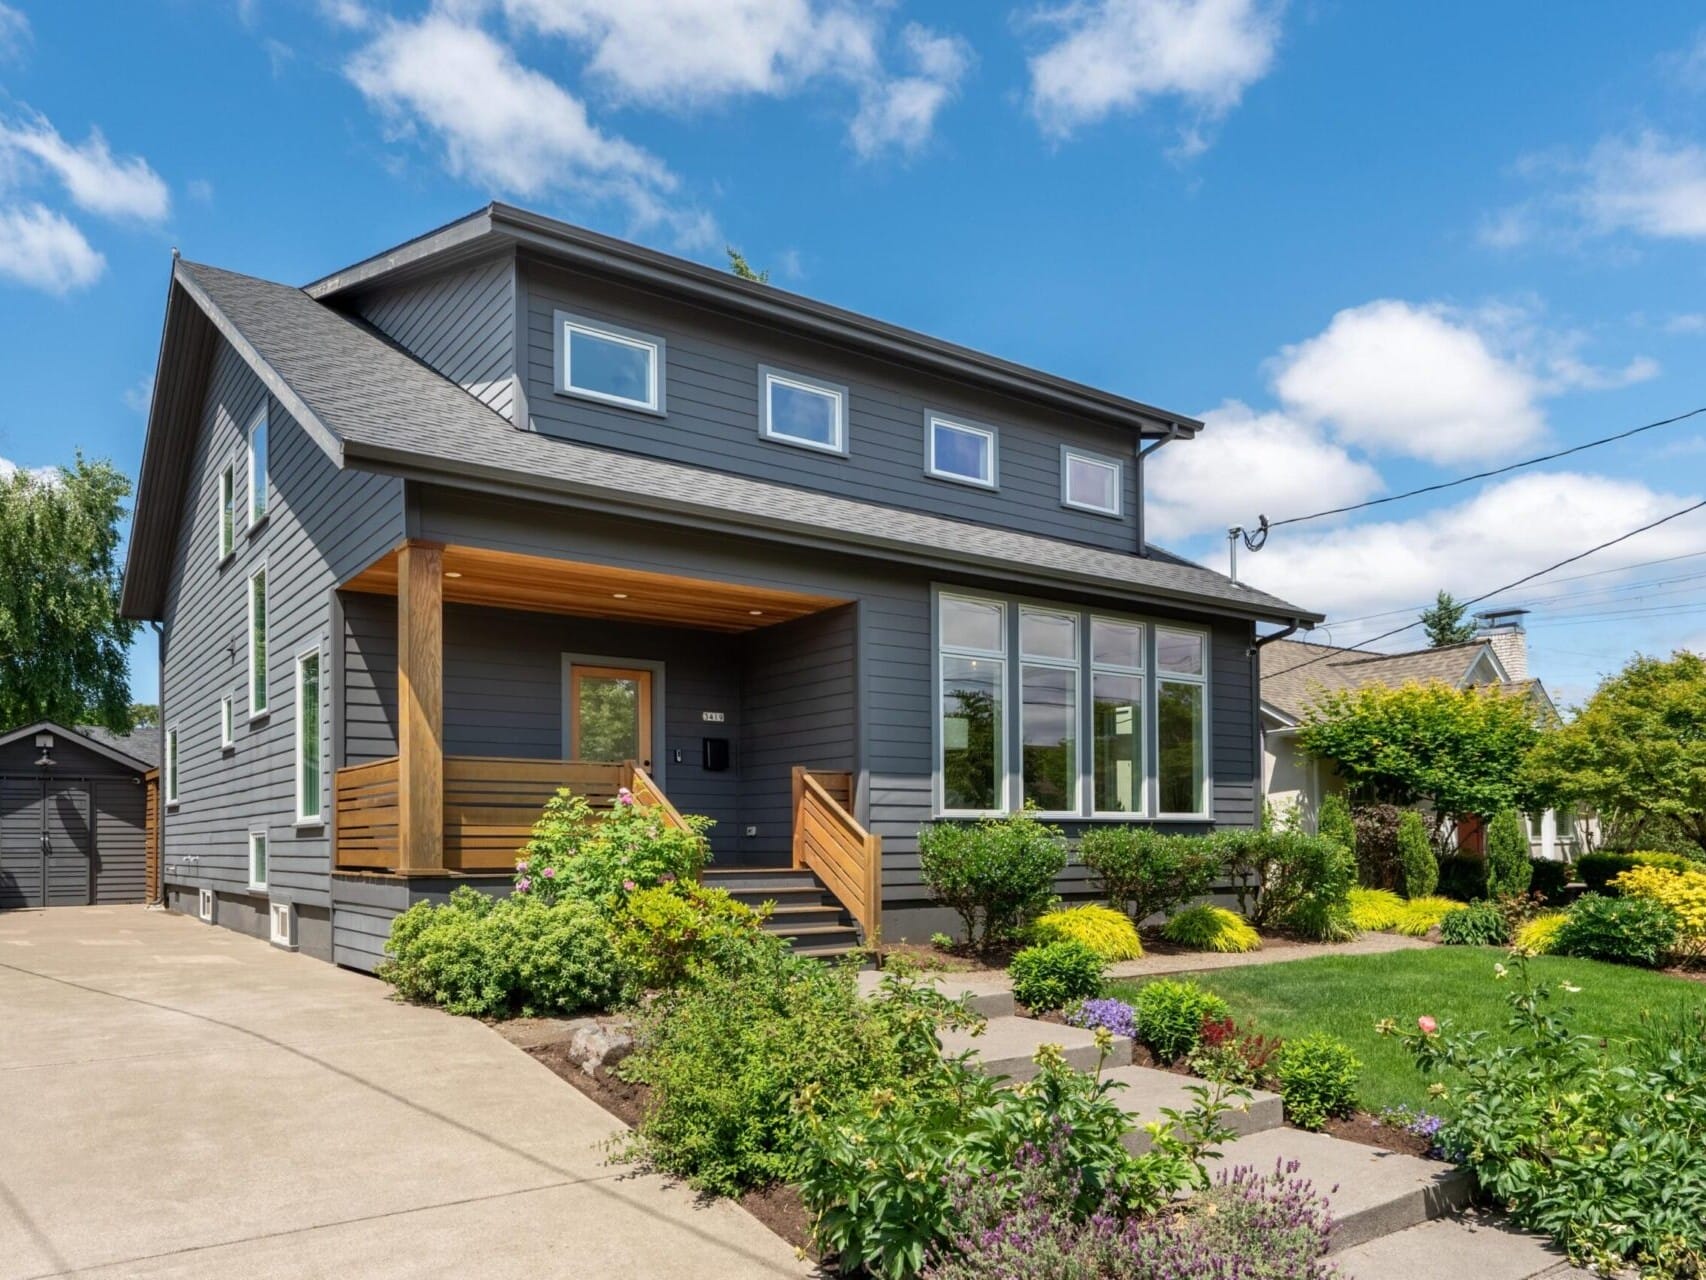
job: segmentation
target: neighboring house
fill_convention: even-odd
[[[1265,645],[1261,657],[1261,709],[1264,793],[1270,805],[1281,814],[1294,806],[1312,829],[1322,797],[1344,787],[1332,763],[1310,755],[1296,744],[1296,733],[1308,707],[1323,694],[1377,685],[1397,687],[1410,683],[1442,683],[1457,689],[1497,686],[1505,693],[1524,693],[1535,702],[1539,715],[1555,724],[1560,716],[1540,680],[1529,675],[1523,609],[1477,614],[1480,634],[1464,643],[1387,655],[1287,639]],[[1526,815],[1532,852],[1539,858],[1574,860],[1585,834],[1576,818],[1551,811]],[[1465,822],[1453,834],[1458,846],[1469,852],[1481,852],[1479,823]]]
[[[47,720],[0,734],[0,909],[140,903],[148,899],[151,880],[152,793],[158,740],[146,730],[127,736],[92,727],[68,728]]]
[[[1142,454],[1197,434],[1200,422],[513,208],[496,205],[299,289],[180,260],[174,264],[124,586],[125,615],[163,623],[164,853],[168,905],[370,970],[395,913],[469,882],[502,893],[533,817],[558,784],[607,800],[619,785],[713,820],[716,867],[782,869],[725,881],[785,889],[815,871],[864,930],[918,938],[947,922],[919,880],[916,832],[934,819],[1015,812],[1028,799],[1074,832],[1098,821],[1151,821],[1190,831],[1255,822],[1259,798],[1255,623],[1312,624],[1319,616],[1148,546],[1143,533]]]

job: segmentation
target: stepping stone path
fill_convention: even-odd
[[[1284,1126],[1281,1098],[1256,1090],[1246,1109],[1223,1112],[1222,1122],[1238,1136],[1223,1146],[1216,1168],[1251,1167],[1262,1173],[1295,1160],[1298,1173],[1326,1197],[1338,1226],[1332,1247],[1347,1280],[1534,1280],[1582,1276],[1542,1241],[1496,1222],[1458,1217],[1471,1203],[1473,1186],[1469,1174],[1455,1166]],[[1067,1062],[1078,1070],[1095,1070],[1099,1059],[1093,1031],[1018,1016],[1004,974],[948,974],[932,980],[950,998],[964,998],[988,1020],[981,1036],[955,1030],[942,1035],[944,1056],[970,1051],[984,1070],[1019,1082],[1036,1076],[1035,1053],[1044,1044],[1060,1045]],[[1163,1108],[1185,1111],[1196,1101],[1186,1092],[1195,1081],[1179,1074],[1132,1065],[1105,1068],[1104,1076],[1126,1086],[1113,1096],[1136,1124],[1125,1144],[1137,1154],[1151,1146],[1143,1125],[1164,1119]],[[1131,1040],[1115,1036],[1110,1062],[1130,1062]],[[881,975],[863,974],[861,985],[874,991]]]

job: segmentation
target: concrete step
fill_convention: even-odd
[[[1182,1114],[1197,1105],[1197,1101],[1188,1091],[1194,1086],[1206,1087],[1202,1080],[1142,1066],[1129,1065],[1104,1070],[1103,1078],[1124,1086],[1111,1096],[1133,1119],[1138,1128],[1125,1136],[1125,1146],[1135,1154],[1143,1154],[1152,1148],[1152,1138],[1141,1126],[1164,1119],[1163,1108],[1170,1108]],[[1252,1089],[1249,1102],[1237,1101],[1221,1115],[1221,1122],[1236,1134],[1242,1136],[1277,1128],[1283,1123],[1283,1105],[1279,1095]]]
[[[965,997],[973,1010],[987,1018],[1011,1017],[1017,1007],[1012,996],[1010,980],[1002,972],[960,974],[956,973],[920,974],[919,979],[933,985],[947,998],[957,1000]],[[858,975],[861,989],[866,996],[874,993],[884,977],[881,971],[871,970]]]
[[[859,945],[819,944],[821,945],[792,945],[792,954],[818,959],[828,963],[834,963],[849,955],[864,952]]]
[[[1033,1057],[1043,1044],[1060,1045],[1068,1064],[1078,1070],[1094,1071],[1100,1059],[1093,1031],[1014,1016],[990,1017],[982,1034],[974,1036],[968,1031],[952,1030],[942,1033],[943,1055],[951,1057],[970,1049],[984,1071],[1020,1082],[1032,1079],[1038,1073]],[[1130,1062],[1131,1040],[1116,1036],[1108,1061],[1112,1063]]]
[[[1343,1251],[1336,1259],[1345,1280],[1474,1280],[1592,1280],[1591,1273],[1575,1268],[1543,1237],[1522,1231],[1495,1217],[1466,1214],[1441,1218],[1382,1237]]]
[[[1401,1232],[1469,1206],[1473,1183],[1468,1173],[1453,1166],[1296,1129],[1275,1128],[1240,1137],[1223,1147],[1219,1167],[1229,1169],[1242,1165],[1264,1174],[1289,1161],[1298,1162],[1297,1176],[1308,1179],[1328,1201],[1337,1226],[1333,1247],[1335,1252],[1351,1250],[1370,1241]]]

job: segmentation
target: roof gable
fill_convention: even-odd
[[[43,720],[0,735],[0,748],[39,733],[48,733],[73,740],[79,745],[96,754],[139,772],[145,772],[157,766],[152,762],[114,744],[122,739],[101,729],[101,737],[92,736],[89,731],[72,729],[49,720]]]

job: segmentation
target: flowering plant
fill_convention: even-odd
[[[608,812],[595,810],[584,796],[562,789],[547,803],[516,863],[516,893],[531,893],[549,903],[570,897],[588,899],[607,909],[614,909],[624,893],[676,880],[693,880],[709,858],[705,832],[712,824],[708,818],[687,817],[687,830],[664,823],[657,808],[641,804],[623,787]]]
[[[1136,1012],[1130,1004],[1116,998],[1091,998],[1081,1002],[1067,1013],[1066,1021],[1069,1025],[1089,1029],[1104,1028],[1114,1035],[1136,1039]]]

